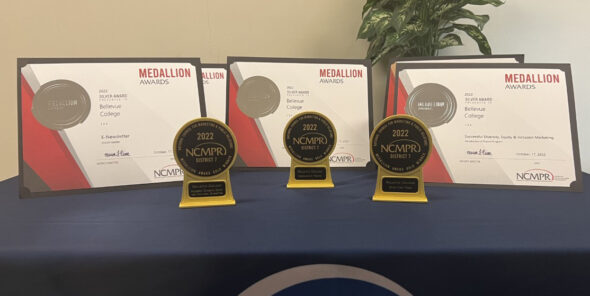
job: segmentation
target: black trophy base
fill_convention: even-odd
[[[416,178],[405,178],[387,177],[383,177],[382,180],[382,192],[392,192],[413,193],[417,193],[419,189],[419,180]]]
[[[184,208],[219,206],[235,205],[229,178],[229,172],[224,172],[217,178],[210,180],[201,180],[185,175],[185,179],[183,183],[182,198],[179,207]]]
[[[226,183],[222,181],[217,181],[213,182],[193,182],[188,184],[188,194],[190,198],[209,197],[224,196],[226,193]]]
[[[295,179],[298,180],[326,180],[327,176],[326,169],[325,167],[296,167],[294,171],[295,173]]]

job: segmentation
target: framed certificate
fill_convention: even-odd
[[[490,55],[452,56],[413,57],[404,57],[392,59],[389,64],[389,68],[386,89],[386,96],[384,104],[384,118],[398,113],[394,108],[395,104],[394,99],[396,93],[403,93],[406,91],[402,88],[398,89],[396,87],[396,65],[403,63],[524,63],[524,55],[520,54],[514,55]]]
[[[434,183],[495,186],[551,190],[582,191],[581,171],[570,66],[561,64],[478,64],[404,63],[397,65],[398,88],[407,89],[407,95],[396,95],[396,109],[419,118],[427,125],[432,135],[433,151],[423,170],[425,182]]]
[[[304,111],[316,111],[326,116],[334,123],[338,138],[335,149],[330,158],[330,167],[366,167],[370,161],[369,146],[369,135],[372,128],[371,76],[371,65],[369,60],[283,59],[279,58],[251,58],[229,57],[228,106],[228,122],[235,134],[238,142],[239,156],[235,166],[240,167],[289,167],[291,160],[283,145],[283,134],[285,126],[291,117]]]
[[[18,59],[19,152],[21,197],[91,190],[111,190],[140,185],[169,183],[182,180],[182,173],[176,164],[172,152],[173,138],[178,129],[187,121],[206,114],[202,83],[201,65],[198,58],[178,58],[30,59]]]
[[[207,116],[221,121],[226,122],[227,113],[226,112],[226,104],[227,100],[226,96],[227,92],[227,68],[226,64],[202,64],[202,70],[204,91]]]

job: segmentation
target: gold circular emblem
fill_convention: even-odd
[[[210,118],[199,118],[187,122],[177,133],[174,140],[174,157],[179,166],[183,169],[185,173],[197,177],[212,177],[220,174],[230,169],[236,159],[237,151],[237,145],[235,136],[229,127],[220,121]]]
[[[331,155],[335,148],[336,138],[337,134],[333,123],[323,114],[316,112],[302,112],[292,117],[287,124],[285,128],[283,138],[284,146],[288,154],[299,161],[310,163],[322,161]]]
[[[370,141],[372,158],[379,166],[393,173],[400,174],[410,173],[420,168],[426,163],[431,151],[431,137],[427,127],[423,122],[413,116],[405,115],[393,115],[381,121],[374,129],[371,135]]]

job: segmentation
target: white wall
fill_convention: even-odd
[[[259,0],[240,1],[190,0],[150,1],[140,0],[53,0],[3,0],[0,18],[0,180],[17,175],[16,61],[16,57],[120,57],[197,56],[210,63],[225,62],[226,55],[338,58],[363,58],[367,46],[365,40],[356,40],[363,0],[311,0],[289,1]],[[495,53],[525,53],[528,62],[563,62],[572,64],[584,171],[590,171],[590,142],[589,133],[590,59],[584,56],[590,52],[590,41],[585,31],[590,2],[579,0],[508,0],[505,5],[495,9],[477,7],[483,12],[491,12],[491,20],[484,32],[489,38]],[[383,104],[386,75],[384,62],[374,67],[374,106],[380,108]],[[478,54],[477,47],[464,37],[467,46],[442,52],[441,54]]]
[[[507,0],[505,4],[497,8],[487,7],[471,7],[474,12],[489,14],[491,18],[484,31],[490,42],[494,53],[525,53],[525,62],[534,63],[571,63],[576,106],[578,132],[583,170],[590,173],[590,30],[589,21],[590,1],[578,0],[566,0],[562,1],[546,0]],[[477,45],[466,36],[462,36],[465,46],[441,51],[441,55],[457,55],[472,54],[478,52]]]

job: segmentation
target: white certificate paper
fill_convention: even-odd
[[[188,121],[201,116],[203,94],[199,59],[99,59],[77,60],[32,59],[19,61],[20,79],[21,162],[22,196],[46,192],[168,182],[182,180],[182,173],[176,164],[172,152],[173,137],[181,126]]]
[[[574,104],[569,65],[517,64],[404,64],[397,65],[397,75],[399,82],[407,91],[407,96],[396,97],[397,109],[422,119],[429,127],[434,143],[433,153],[424,168],[425,182],[485,185],[500,185],[561,190],[581,190],[581,176]]]
[[[239,156],[236,166],[251,167],[290,167],[291,160],[283,145],[283,133],[286,124],[291,117],[303,111],[316,111],[324,114],[334,123],[337,134],[337,145],[330,159],[330,166],[335,167],[366,167],[370,160],[369,147],[369,136],[372,123],[370,93],[371,72],[370,63],[364,60],[313,60],[291,59],[237,58],[228,58],[228,62],[230,74],[228,104],[229,125],[235,133],[238,142]]]
[[[386,95],[384,109],[384,117],[390,116],[399,112],[393,108],[395,107],[394,97],[397,92],[401,96],[406,95],[406,90],[398,87],[396,72],[396,65],[404,63],[524,63],[524,55],[518,54],[516,55],[489,55],[453,56],[414,57],[408,57],[398,58],[390,62],[390,64],[386,88]]]
[[[226,96],[227,90],[227,72],[225,64],[204,64],[202,70],[203,82],[207,116],[208,117],[216,119],[222,122],[226,122],[226,106],[227,100]]]

